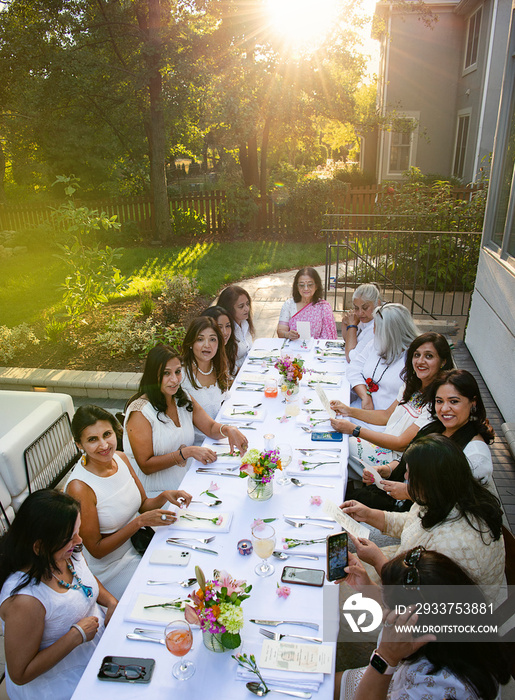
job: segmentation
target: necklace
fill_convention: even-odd
[[[367,387],[367,394],[371,395],[373,393],[378,391],[379,387],[379,383],[383,377],[385,373],[389,367],[389,364],[387,364],[380,377],[375,382],[374,377],[375,373],[382,358],[379,358],[372,374],[372,377],[366,378],[362,375],[365,380]]]
[[[214,366],[212,362],[211,363],[210,370],[207,372],[202,371],[199,367],[196,361],[193,362],[195,362],[196,370],[201,374],[204,376],[209,376],[213,371]]]
[[[91,586],[85,585],[77,574],[72,565],[70,561],[67,560],[66,563],[69,570],[72,574],[73,578],[77,579],[77,583],[68,583],[61,579],[59,579],[52,571],[52,575],[57,581],[60,586],[67,589],[82,590],[88,599],[93,597],[93,590]]]

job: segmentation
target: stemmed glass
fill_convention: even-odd
[[[274,528],[267,524],[261,524],[252,528],[252,539],[254,551],[263,561],[256,566],[254,570],[257,575],[261,577],[267,577],[273,574],[275,570],[274,566],[270,564],[267,560],[272,554],[274,550],[276,541]]]
[[[186,655],[191,649],[193,638],[190,626],[185,620],[176,620],[169,623],[165,629],[165,640],[168,650],[175,656],[182,657]],[[190,661],[182,660],[173,665],[172,672],[174,677],[181,681],[187,680],[194,675],[196,668],[194,663]]]
[[[280,453],[281,465],[283,470],[290,464],[292,460],[292,450],[290,445],[286,443],[280,443],[276,446]],[[275,479],[275,480],[278,485],[287,485],[291,483],[291,479],[285,475],[284,470],[283,472],[283,476]]]

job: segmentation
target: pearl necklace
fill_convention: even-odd
[[[214,366],[212,362],[211,361],[211,366],[209,371],[207,372],[202,371],[199,367],[196,361],[195,362],[196,370],[201,374],[204,376],[208,376],[213,372]]]

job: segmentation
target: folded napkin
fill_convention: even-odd
[[[311,339],[304,340],[299,338],[299,339],[291,341],[281,350],[282,354],[287,354],[291,357],[294,353],[301,352],[308,352],[312,350],[314,345],[314,339],[310,338]]]
[[[184,620],[184,611],[179,609],[158,607],[152,608],[145,608],[145,606],[166,603],[178,599],[184,600],[188,597],[182,590],[181,593],[171,593],[166,596],[157,596],[144,593],[136,593],[128,604],[125,620],[138,623],[147,623],[151,622],[157,624],[166,625],[170,622],[176,620]]]
[[[241,406],[226,405],[223,410],[222,415],[223,420],[231,420],[241,422],[263,422],[267,412],[263,409],[254,409]]]
[[[245,642],[244,646],[241,650],[241,653],[246,653],[249,657],[252,653],[256,659],[260,672],[266,683],[279,688],[283,688],[293,690],[297,689],[307,691],[318,692],[320,686],[324,680],[324,674],[320,673],[292,672],[288,671],[267,669],[262,668],[260,664],[261,650],[262,643],[256,642]],[[245,669],[238,665],[236,673],[237,679],[244,682],[253,681],[258,682],[259,678],[253,673]]]
[[[309,387],[324,386],[334,388],[340,387],[342,380],[342,376],[328,373],[329,374],[307,374],[307,383]]]
[[[336,452],[334,457],[322,455],[317,457],[316,455],[302,456],[298,460],[293,459],[291,463],[285,470],[288,475],[293,476],[341,476],[341,466],[340,457]]]
[[[242,371],[244,372],[239,372],[235,382],[250,382],[259,384],[263,384],[267,375],[263,373],[254,373]]]
[[[253,348],[247,357],[250,359],[261,359],[271,357],[277,358],[279,355],[279,351],[276,349],[263,349]]]
[[[194,511],[184,508],[177,512],[178,518],[169,531],[170,536],[176,536],[176,530],[188,530],[224,533],[229,532],[232,518],[232,512],[218,513],[213,513],[211,509],[208,511]],[[190,519],[183,517],[185,515],[194,516],[199,519]],[[215,520],[219,521],[219,525],[212,521]]]
[[[207,467],[216,467],[221,463],[230,463],[232,464],[241,462],[240,455],[236,449],[235,454],[231,455],[230,452],[230,448],[229,444],[225,445],[209,445],[207,446],[217,454],[217,458],[216,462],[212,462],[202,466]]]

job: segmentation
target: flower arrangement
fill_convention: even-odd
[[[199,589],[188,596],[194,605],[186,604],[185,617],[190,624],[198,624],[203,632],[216,636],[225,649],[235,649],[241,644],[240,631],[244,624],[243,613],[241,609],[241,603],[248,598],[252,587],[242,580],[235,580],[225,571],[214,570],[212,580],[206,581],[204,574],[200,567],[196,566],[195,571]]]
[[[283,356],[275,363],[275,367],[283,378],[282,391],[286,391],[287,393],[291,394],[302,378],[306,371],[304,368],[304,360],[299,358],[292,358],[288,356]]]
[[[240,477],[244,478],[249,476],[262,483],[267,483],[272,480],[277,469],[282,470],[282,467],[279,450],[273,450],[260,452],[258,449],[249,449],[244,453],[240,466]]]

